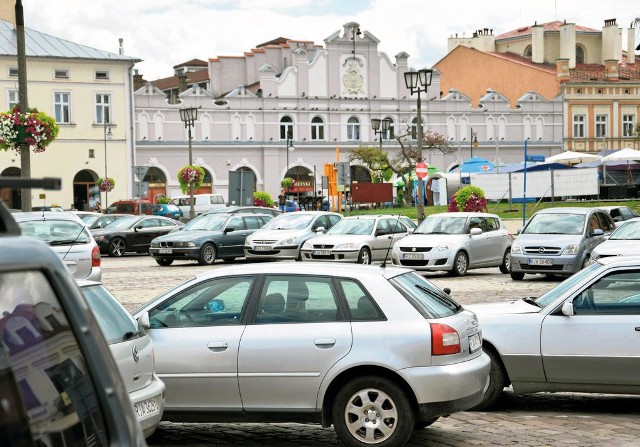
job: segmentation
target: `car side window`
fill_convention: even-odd
[[[609,232],[613,230],[615,226],[611,217],[604,213],[599,212],[594,214],[598,215],[597,216],[599,223],[599,227],[605,232]]]
[[[331,278],[308,276],[285,276],[267,276],[259,301],[256,322],[264,324],[269,323],[305,323],[343,321],[343,319]]]
[[[255,280],[255,276],[238,276],[232,277],[216,278],[189,288],[177,294],[170,300],[164,302],[149,312],[151,329],[230,325],[240,324],[242,314],[246,305],[249,293]]]
[[[482,229],[482,221],[483,219],[479,217],[472,217],[469,222],[469,230],[476,228],[481,229]]]
[[[257,217],[253,216],[249,216],[244,218],[246,229],[252,230],[257,229],[259,229],[261,225],[260,224]]]
[[[403,233],[407,231],[407,229],[403,223],[396,219],[390,219],[389,222],[392,233]]]
[[[62,306],[44,274],[38,270],[0,273],[0,290],[4,291],[0,305],[0,335],[2,339],[0,346],[0,392],[2,404],[0,408],[0,433],[9,435],[13,432],[17,438],[15,442],[26,441],[27,445],[58,445],[63,439],[66,445],[108,445],[104,418],[83,356]]]
[[[167,226],[171,227],[175,227],[176,225],[175,223],[169,220],[162,219],[161,221],[160,219],[160,225],[164,227],[168,227]]]
[[[240,215],[240,217],[234,217],[230,219],[228,224],[226,226],[234,229],[234,231],[245,230],[245,224],[243,219]]]
[[[599,315],[603,314],[614,315],[640,315],[640,271],[625,271],[610,274],[602,278],[580,293],[573,301],[574,313],[577,315]]]
[[[327,216],[319,216],[314,223],[312,227],[312,230],[316,231],[315,230],[321,227],[325,227],[325,230],[329,228],[328,219],[327,221]]]
[[[391,231],[388,220],[386,219],[382,219],[377,222],[376,227],[376,234],[378,235],[382,235],[389,234]]]
[[[484,219],[484,231],[495,231],[499,229],[500,227],[499,221],[495,218],[493,217],[489,217]]]
[[[338,281],[338,282],[348,306],[352,321],[361,321],[382,320],[385,318],[373,300],[360,284],[352,280],[342,279]]]

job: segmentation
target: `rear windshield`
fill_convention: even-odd
[[[411,272],[391,278],[390,283],[426,318],[443,318],[457,313],[463,308],[449,296],[434,285],[421,276],[414,272]]]
[[[35,220],[18,222],[23,235],[35,237],[42,240],[50,245],[63,245],[84,244],[88,243],[91,239],[88,232],[81,223],[74,221],[48,219],[46,220]]]
[[[93,312],[106,340],[109,344],[113,344],[128,340],[138,333],[138,328],[136,322],[130,315],[104,287],[100,285],[81,287],[81,289],[89,306]]]

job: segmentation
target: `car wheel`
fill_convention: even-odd
[[[523,280],[524,276],[524,273],[520,272],[515,272],[511,271],[510,274],[511,278],[514,280],[518,281]]]
[[[435,417],[425,420],[420,420],[416,421],[415,426],[414,428],[417,430],[426,428],[430,426],[438,420],[439,420],[439,417]]]
[[[583,269],[589,266],[590,262],[590,256],[588,255],[586,255],[582,265],[582,269]]]
[[[462,251],[457,253],[454,259],[453,267],[450,272],[452,276],[463,276],[466,274],[468,267],[468,256]]]
[[[173,260],[171,259],[160,258],[156,258],[156,263],[161,266],[170,266],[173,262]]]
[[[125,240],[119,237],[116,237],[111,240],[108,245],[108,252],[109,256],[114,257],[120,257],[124,255],[126,250],[126,244]]]
[[[369,249],[365,247],[360,250],[357,261],[360,264],[371,264],[371,257]]]
[[[209,243],[205,243],[202,247],[200,253],[198,261],[199,265],[211,265],[215,262],[216,258],[216,250],[213,244]]]
[[[333,423],[336,433],[342,442],[347,446],[358,447],[377,445],[392,446],[405,444],[412,434],[415,424],[415,416],[408,397],[403,390],[390,380],[377,376],[364,376],[353,380],[345,385],[337,394],[333,408]]]
[[[495,405],[502,395],[505,385],[506,379],[505,381],[506,374],[501,360],[498,354],[491,349],[485,349],[485,353],[489,356],[491,363],[489,377],[489,383],[487,389],[484,394],[482,401],[470,410],[479,411],[488,409]]]
[[[510,273],[510,267],[511,263],[510,254],[510,248],[507,248],[505,252],[503,258],[502,264],[499,266],[501,273],[505,274]]]

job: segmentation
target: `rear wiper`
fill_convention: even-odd
[[[535,297],[523,297],[522,300],[523,301],[529,304],[533,305],[537,307],[541,307],[540,306],[535,300]]]
[[[445,298],[425,287],[420,285],[415,285],[417,286],[415,287],[431,296],[437,300],[442,304],[449,308],[453,305],[454,309],[459,310],[462,306],[460,305],[455,303],[449,299]]]
[[[124,333],[123,337],[123,341],[126,341],[131,339],[139,335],[141,331],[128,331]]]
[[[53,245],[64,245],[73,244],[77,242],[77,239],[63,239],[65,240],[59,240],[51,241],[50,240],[49,245],[55,246]]]

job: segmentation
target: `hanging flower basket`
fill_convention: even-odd
[[[189,186],[192,182],[194,190],[195,189],[199,188],[202,184],[204,180],[205,172],[203,168],[199,166],[193,165],[187,165],[178,171],[178,179],[181,189],[183,193],[187,193],[189,190]]]
[[[286,177],[281,181],[281,185],[284,189],[289,190],[294,185],[295,181],[294,179],[290,177]]]
[[[97,179],[95,183],[99,188],[100,192],[111,192],[115,186],[115,181],[113,178],[105,177],[106,178],[101,178]]]
[[[12,149],[18,153],[22,144],[26,144],[35,153],[43,152],[47,146],[57,137],[59,131],[59,127],[53,118],[42,112],[39,112],[35,109],[31,109],[26,113],[22,113],[17,105],[8,112],[4,112],[0,113],[0,149],[5,150]]]

